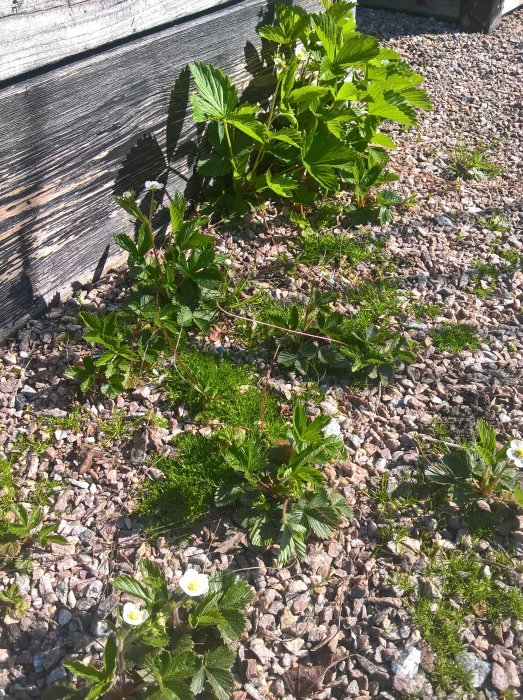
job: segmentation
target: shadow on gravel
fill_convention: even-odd
[[[383,9],[377,9],[358,6],[356,14],[358,29],[364,33],[371,34],[378,36],[385,40],[396,38],[412,36],[420,36],[432,34],[457,33],[461,31],[455,22],[440,20],[434,18]]]

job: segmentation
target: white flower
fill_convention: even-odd
[[[322,271],[321,273],[320,271],[320,275],[329,285],[334,285],[335,281],[335,274],[329,271]]]
[[[182,576],[179,581],[179,585],[186,594],[192,597],[206,595],[209,589],[209,578],[207,575],[199,573],[192,569],[188,569]]]
[[[274,56],[274,63],[276,71],[278,75],[286,68],[286,63],[284,59],[278,56]]]
[[[515,439],[510,442],[509,448],[507,451],[507,458],[515,462],[523,460],[523,440]]]
[[[128,602],[124,604],[122,612],[122,618],[127,624],[135,626],[143,623],[147,619],[149,615],[147,610],[140,607],[131,602]]]
[[[122,199],[130,200],[134,198],[134,193],[131,191],[125,191],[122,196],[124,198]]]
[[[164,184],[154,180],[152,181],[146,181],[145,184],[145,190],[147,191],[156,190],[160,190],[164,188]]]
[[[300,62],[304,62],[308,59],[309,55],[309,54],[302,42],[299,39],[298,41],[295,48],[295,54],[298,59]]]
[[[323,429],[323,434],[327,437],[332,436],[337,437],[341,436],[341,428],[338,422],[337,422],[333,417],[330,422]]]

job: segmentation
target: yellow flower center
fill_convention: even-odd
[[[187,584],[187,587],[190,591],[195,592],[196,592],[198,588],[197,583],[196,581],[192,581]]]
[[[134,621],[140,620],[141,616],[141,611],[139,610],[131,610],[129,613],[129,618]]]
[[[515,452],[518,458],[523,457],[523,447],[517,447],[516,449],[515,447]]]

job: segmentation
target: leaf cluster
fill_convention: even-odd
[[[29,609],[30,605],[28,600],[24,598],[17,583],[14,583],[3,590],[0,590],[0,609],[4,608],[4,612],[7,612],[10,616],[22,620]]]
[[[353,12],[354,4],[343,0],[335,3],[324,2],[324,12],[310,13],[300,7],[277,3],[275,23],[257,30],[269,49],[258,57],[266,78],[270,75],[271,95],[260,104],[251,103],[239,95],[231,79],[214,66],[199,62],[189,65],[197,92],[191,96],[194,122],[205,125],[206,148],[198,163],[198,172],[211,183],[210,199],[222,209],[240,211],[266,198],[291,199],[296,203],[310,205],[317,196],[344,188],[354,192],[354,208],[368,217],[387,222],[391,217],[391,207],[404,199],[393,190],[383,189],[373,198],[370,191],[399,178],[387,169],[388,149],[395,148],[392,139],[380,129],[388,120],[408,127],[416,124],[415,108],[430,109],[432,104],[419,85],[423,80],[392,50],[381,47],[376,39],[357,32]]]
[[[366,316],[351,318],[331,308],[339,296],[333,292],[312,291],[308,304],[273,305],[265,311],[264,320],[280,327],[272,333],[272,341],[279,345],[278,361],[284,366],[305,375],[322,373],[326,371],[356,378],[361,377],[386,384],[392,377],[394,372],[415,359],[408,340],[400,333],[389,329],[388,325],[367,324]],[[295,333],[285,333],[282,328],[318,336],[309,338]]]
[[[342,496],[324,486],[324,476],[318,467],[331,461],[341,452],[342,444],[339,438],[326,434],[325,430],[330,421],[329,416],[319,416],[310,421],[302,404],[297,403],[293,412],[293,422],[286,439],[270,444],[261,437],[238,437],[235,443],[225,449],[224,456],[233,474],[229,482],[218,488],[216,503],[221,506],[234,506],[234,517],[247,531],[253,545],[263,547],[277,543],[279,547],[277,565],[286,565],[293,557],[304,558],[306,551],[306,538],[312,534],[324,539],[332,536],[341,517],[350,515],[351,511]]]
[[[45,547],[51,544],[67,545],[67,539],[55,533],[58,526],[58,521],[53,521],[44,525],[44,510],[38,506],[28,511],[22,504],[13,504],[10,509],[12,517],[5,517],[0,524],[0,561],[11,561],[16,559],[24,549],[34,546]]]
[[[495,430],[484,420],[480,419],[477,424],[477,435],[472,443],[451,451],[438,462],[430,465],[425,474],[427,481],[437,485],[449,492],[451,499],[460,506],[472,504],[476,501],[482,499],[502,500],[523,506],[523,479],[512,462],[507,459],[507,444],[498,449]]]
[[[187,204],[185,198],[177,192],[170,206],[170,229],[158,251],[153,226],[154,198],[148,215],[143,213],[134,195],[128,192],[126,197],[117,199],[117,203],[131,216],[136,225],[136,239],[126,234],[118,234],[114,239],[127,254],[133,285],[125,300],[123,311],[101,314],[85,311],[79,313],[80,320],[87,329],[85,339],[102,348],[97,356],[84,358],[83,363],[69,371],[70,376],[79,380],[81,389],[86,392],[95,382],[100,382],[102,393],[112,397],[133,386],[142,373],[155,364],[166,354],[172,353],[174,341],[183,329],[195,328],[200,331],[207,330],[216,310],[216,302],[223,279],[223,257],[215,253],[212,238],[201,231],[206,219],[201,217],[185,219]]]
[[[149,616],[142,624],[132,627],[126,626],[119,615],[115,631],[108,637],[104,652],[102,669],[80,662],[65,663],[68,670],[85,682],[85,687],[76,688],[71,684],[55,685],[46,692],[45,699],[59,698],[93,700],[97,698],[151,698],[155,700],[191,700],[201,697],[229,700],[234,687],[234,681],[230,670],[236,658],[234,647],[245,629],[245,609],[253,600],[254,592],[250,585],[231,574],[216,574],[210,577],[208,593],[198,600],[188,596],[179,589],[170,590],[164,575],[156,563],[144,559],[140,562],[141,580],[129,575],[121,575],[112,582],[117,590],[142,602]]]

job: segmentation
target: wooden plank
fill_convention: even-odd
[[[193,15],[228,2],[228,0],[6,0],[0,0],[0,81],[8,79],[81,53]]]
[[[476,32],[490,33],[499,26],[502,18],[504,0],[462,0],[462,8],[460,18],[460,25],[465,31]]]
[[[443,19],[447,19],[454,20],[459,18],[460,12],[460,0],[359,0],[360,6],[383,9],[401,11],[408,13],[431,16]]]
[[[64,293],[75,280],[82,281],[119,261],[112,239],[115,232],[130,229],[125,216],[114,204],[114,195],[150,179],[158,179],[165,166],[160,150],[165,148],[165,124],[170,92],[182,69],[191,60],[211,61],[241,81],[249,76],[244,67],[256,64],[257,36],[254,29],[270,12],[271,7],[257,0],[246,1],[168,29],[0,90],[0,127],[2,135],[0,154],[0,337],[40,310],[56,296]],[[180,79],[172,111],[185,114],[189,84]],[[179,143],[186,146],[193,131],[190,117],[172,122],[180,135]],[[183,175],[189,153],[180,148],[170,164]],[[172,192],[174,177],[170,177],[167,188]],[[128,167],[120,171],[125,158]]]

